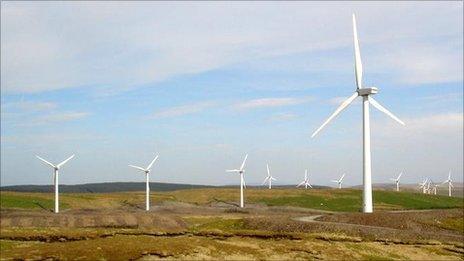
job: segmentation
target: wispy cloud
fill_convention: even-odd
[[[242,102],[237,103],[233,105],[233,108],[237,110],[245,110],[262,108],[273,107],[281,107],[301,104],[309,102],[313,100],[313,98],[311,97],[299,98],[286,97],[282,98],[264,98],[254,99]]]
[[[288,121],[296,119],[298,117],[297,115],[293,113],[288,113],[288,112],[286,113],[278,113],[273,115],[268,119],[271,121]]]
[[[315,58],[310,52],[334,49],[351,46],[350,16],[352,10],[357,12],[362,29],[361,38],[364,44],[386,39],[394,40],[402,37],[416,43],[446,34],[453,35],[461,39],[462,3],[400,3],[364,4],[342,3],[336,6],[310,2],[266,4],[258,3],[193,3],[137,2],[124,4],[88,2],[74,2],[41,4],[3,1],[1,11],[2,23],[1,52],[2,90],[8,93],[36,92],[81,86],[106,85],[116,89],[165,80],[179,75],[199,73],[258,59],[307,52],[309,62]],[[397,68],[406,81],[436,82],[462,79],[461,73],[455,73],[463,67],[448,63],[449,59],[456,61],[462,54],[462,42],[448,51],[424,49],[420,52],[411,52],[408,45],[408,55],[391,61],[379,59],[380,63],[395,62],[392,67]],[[62,30],[62,24],[68,24],[67,30]],[[435,48],[442,45],[442,41],[435,43]],[[317,71],[320,64],[312,63]],[[176,12],[176,18],[172,19],[171,14]],[[334,64],[340,64],[339,58]]]
[[[55,109],[57,106],[57,104],[52,102],[45,102],[25,101],[20,101],[18,102],[11,102],[3,104],[2,105],[2,110],[19,110],[23,112],[30,112],[48,110]]]
[[[208,102],[202,102],[184,105],[167,108],[157,112],[153,114],[153,118],[168,118],[177,117],[185,115],[198,113],[203,111],[214,106],[215,106],[216,103],[211,101],[206,101]]]
[[[33,123],[38,124],[53,123],[69,121],[75,120],[87,117],[90,114],[86,112],[55,112],[57,113],[52,113],[38,117],[34,120],[33,119]]]

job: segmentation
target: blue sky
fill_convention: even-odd
[[[116,181],[143,181],[143,177],[126,165],[147,165],[156,154],[161,154],[154,171],[153,181],[218,185],[238,183],[238,178],[223,170],[238,167],[246,153],[250,153],[246,177],[248,185],[264,180],[267,162],[279,184],[295,184],[302,180],[305,168],[309,169],[313,183],[326,185],[346,171],[346,185],[362,184],[362,155],[361,104],[357,101],[313,140],[310,135],[355,88],[353,57],[351,14],[356,12],[357,16],[365,85],[379,87],[376,99],[406,123],[404,128],[373,108],[371,113],[373,166],[373,182],[386,182],[402,170],[405,183],[418,182],[426,176],[438,182],[445,179],[450,168],[455,180],[462,181],[463,167],[463,2],[354,3],[290,2],[219,2],[180,3],[157,2],[2,2],[1,17],[1,185],[26,184],[50,184],[52,172],[34,157],[38,155],[57,163],[75,152],[76,157],[63,168],[60,182],[67,184]]]

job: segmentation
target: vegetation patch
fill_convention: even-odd
[[[0,197],[0,209],[11,208],[34,209],[40,209],[53,210],[54,206],[54,200],[35,196],[25,195],[18,195],[7,193],[2,193]],[[65,209],[69,207],[67,203],[60,202],[60,209]]]

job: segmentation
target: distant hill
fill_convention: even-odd
[[[137,191],[145,191],[145,182],[111,182],[109,183],[94,183],[71,185],[60,185],[59,188],[60,192],[69,193],[107,193],[114,192]],[[212,186],[200,185],[182,184],[168,183],[150,182],[150,189],[156,191],[172,191],[185,189],[214,187]],[[30,192],[54,192],[54,185],[16,185],[14,186],[6,186],[0,187],[1,191]]]
[[[145,190],[145,182],[109,182],[107,183],[94,183],[70,185],[60,185],[59,188],[60,192],[67,193],[105,193],[118,192],[141,191]],[[153,191],[171,191],[187,189],[204,188],[211,188],[218,187],[216,188],[238,187],[238,185],[212,186],[202,185],[168,183],[150,182],[150,189]],[[0,191],[30,192],[40,192],[45,193],[54,191],[53,185],[16,185],[14,186],[6,186],[0,187]],[[295,185],[279,185],[281,186],[274,185],[273,188],[295,188]],[[324,186],[313,185],[313,188],[322,189],[320,188],[326,189],[330,187]],[[259,187],[266,188],[266,186],[261,186],[249,185],[247,186],[255,188]]]
[[[453,182],[454,186],[452,194],[455,197],[464,197],[464,184],[460,182]],[[396,185],[392,183],[374,183],[372,185],[374,189],[385,190],[394,190],[396,189]],[[420,190],[418,186],[418,184],[400,184],[400,190],[413,191],[420,192]],[[438,195],[448,195],[448,189],[447,185],[440,185],[438,188]],[[357,189],[361,189],[364,187],[361,185],[356,185],[349,188]]]

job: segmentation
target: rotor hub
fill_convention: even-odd
[[[364,96],[373,95],[378,93],[378,88],[374,87],[369,87],[367,88],[362,88],[357,90],[359,96]]]

